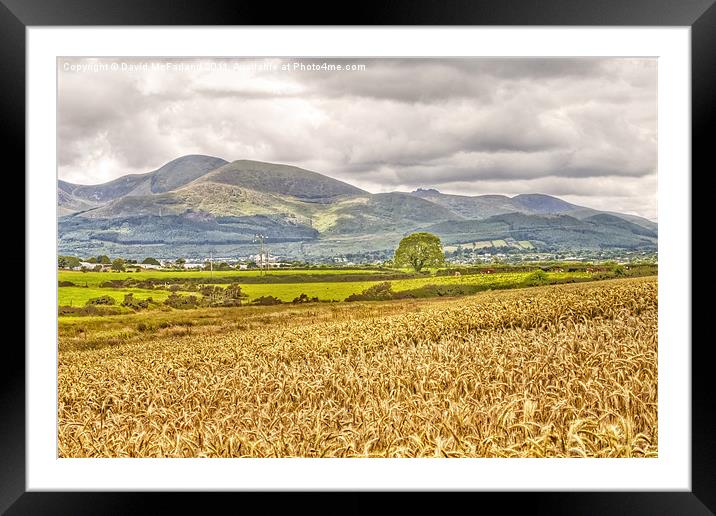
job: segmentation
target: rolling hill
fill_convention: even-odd
[[[552,196],[541,194],[521,194],[511,198],[506,196],[498,195],[464,196],[445,194],[433,189],[419,189],[411,194],[445,207],[469,219],[483,219],[495,215],[510,213],[521,213],[537,215],[554,215],[558,214],[569,215],[581,220],[599,214],[606,213],[631,222],[653,231],[657,230],[657,224],[647,219],[632,215],[601,211],[572,204]]]
[[[446,244],[477,241],[513,239],[519,241],[529,241],[538,248],[569,250],[584,249],[595,250],[609,248],[647,248],[656,245],[657,234],[641,226],[608,214],[600,214],[580,220],[572,216],[560,214],[547,214],[533,215],[521,213],[509,213],[490,217],[481,220],[449,221],[429,226],[426,230],[437,234]]]
[[[160,257],[203,256],[215,248],[232,255],[245,255],[255,251],[252,242],[256,234],[265,234],[275,253],[300,258],[375,251],[389,252],[405,234],[418,230],[434,231],[447,243],[505,239],[529,240],[539,249],[563,249],[656,248],[657,223],[636,216],[604,212],[580,206],[544,194],[463,196],[443,194],[433,189],[372,194],[342,181],[293,166],[244,160],[230,162],[210,156],[191,155],[176,159],[152,172],[124,176],[101,185],[77,185],[58,180],[58,227],[60,252],[85,256],[101,252],[129,257],[151,255]]]
[[[71,208],[71,204],[79,201],[96,207],[128,195],[147,195],[167,192],[189,183],[210,171],[214,170],[227,162],[221,158],[199,155],[188,155],[173,160],[156,170],[145,174],[136,174],[126,175],[112,181],[97,185],[78,185],[58,180],[58,190],[66,194],[58,200],[60,207]]]

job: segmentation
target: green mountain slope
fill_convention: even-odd
[[[167,192],[180,187],[223,165],[228,162],[220,158],[201,155],[188,155],[173,160],[154,171],[143,174],[134,174],[123,176],[112,181],[97,185],[78,185],[58,180],[58,188],[64,195],[58,199],[59,207],[68,212],[80,211],[89,207],[101,205],[128,195],[146,195]]]
[[[239,160],[227,164],[204,176],[200,181],[238,186],[252,190],[297,198],[309,202],[328,202],[340,196],[349,195],[365,194],[365,191],[343,182],[320,174],[292,166],[245,160]]]
[[[82,186],[58,181],[59,243],[61,252],[87,255],[101,251],[128,256],[147,254],[169,257],[194,253],[201,256],[212,246],[219,246],[227,252],[244,255],[254,251],[252,241],[257,233],[265,235],[275,251],[296,257],[334,256],[342,253],[389,252],[405,234],[419,229],[437,233],[445,244],[504,239],[527,240],[542,250],[564,249],[655,248],[657,236],[657,224],[639,217],[603,212],[578,206],[548,195],[528,194],[511,197],[496,195],[469,196],[447,195],[432,189],[407,193],[397,192],[372,194],[341,181],[293,166],[242,160],[229,163],[219,158],[193,155],[177,159],[152,172],[122,177],[103,185]]]
[[[513,239],[520,241],[529,241],[539,248],[553,250],[596,249],[620,248],[631,249],[656,247],[657,233],[609,214],[602,214],[582,220],[566,215],[535,215],[519,213],[510,213],[490,217],[486,219],[444,222],[430,226],[427,230],[439,235],[445,243],[459,243],[476,241]]]
[[[543,194],[522,194],[512,197],[496,195],[465,196],[445,194],[433,189],[418,189],[411,194],[445,207],[469,219],[483,219],[495,215],[518,212],[520,213],[549,215],[562,214],[571,216],[581,220],[602,213],[606,213],[628,221],[653,231],[657,230],[657,223],[638,216],[613,212],[605,212],[572,204],[555,197]]]

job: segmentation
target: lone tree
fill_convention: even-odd
[[[79,258],[72,256],[64,256],[60,255],[58,258],[58,267],[61,268],[68,268],[66,269],[78,267],[80,266],[80,262]]]
[[[125,264],[124,260],[120,258],[116,258],[116,259],[112,261],[111,268],[112,270],[117,272],[121,272],[125,270]]]
[[[445,264],[444,253],[440,240],[436,235],[425,232],[418,232],[410,235],[402,239],[395,253],[394,264],[399,267],[410,267],[419,272],[426,267],[438,267]]]

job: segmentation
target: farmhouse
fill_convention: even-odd
[[[161,269],[162,265],[152,264],[136,263],[138,264],[132,264],[138,267],[144,269],[151,269],[156,270]]]
[[[97,266],[101,266],[101,271],[104,272],[111,270],[111,266],[108,264],[100,264],[82,261],[81,261],[79,266],[74,267],[71,269],[76,271],[85,270],[94,270]]]

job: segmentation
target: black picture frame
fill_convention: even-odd
[[[458,1],[427,1],[405,0],[348,4],[337,3],[312,10],[306,3],[286,3],[279,6],[270,3],[184,0],[125,0],[121,2],[104,0],[0,0],[0,109],[3,137],[0,141],[6,158],[13,158],[4,178],[6,188],[13,179],[15,191],[25,190],[18,171],[25,170],[25,31],[28,26],[187,25],[508,25],[637,26],[691,26],[692,45],[692,169],[703,176],[715,168],[711,138],[716,107],[716,0],[543,0],[539,2],[510,0]],[[690,515],[713,514],[716,510],[716,433],[713,414],[714,385],[710,353],[711,339],[692,339],[692,492],[588,492],[472,493],[468,506],[483,507],[484,503],[494,502],[510,511],[562,514],[669,514]],[[0,511],[9,514],[120,514],[155,511],[152,506],[159,502],[162,514],[190,508],[187,493],[127,493],[25,492],[25,353],[17,337],[4,339],[0,396]],[[318,511],[349,513],[371,512],[375,508],[404,512],[424,505],[424,493],[412,493],[389,503],[373,501],[373,493],[351,493],[336,504],[309,499],[309,492],[292,498],[293,511],[305,503]],[[253,494],[203,493],[195,495],[202,507],[236,496],[243,496],[242,506]],[[25,264],[24,246],[8,256],[6,266],[16,271]],[[18,235],[14,242],[24,242],[25,228],[13,223]],[[704,316],[708,306],[693,303],[693,311]],[[17,310],[17,299],[4,312],[9,319]],[[458,507],[464,495],[453,494],[452,507]],[[699,218],[692,214],[694,229],[700,228]],[[272,505],[284,498],[272,494]]]

